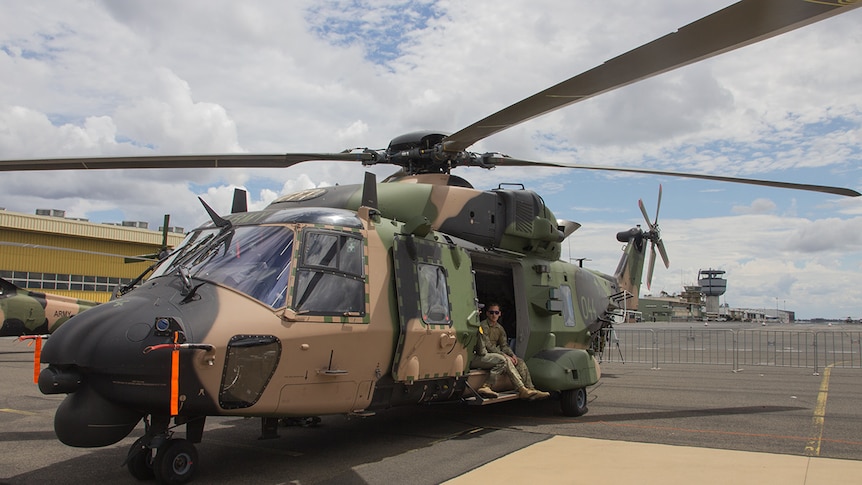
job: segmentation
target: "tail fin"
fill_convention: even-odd
[[[638,297],[643,275],[643,269],[646,258],[646,242],[650,241],[650,259],[647,277],[647,288],[651,286],[657,247],[665,267],[669,267],[669,259],[659,230],[658,221],[662,195],[662,188],[660,184],[655,218],[652,222],[641,199],[638,204],[648,228],[646,232],[642,230],[640,224],[636,227],[617,234],[617,241],[627,243],[615,274],[616,279],[621,292],[626,291],[633,295],[627,302],[627,307],[634,310],[638,309]]]
[[[646,242],[649,238],[649,233],[645,232],[638,226],[617,234],[617,240],[626,244],[614,275],[620,291],[626,291],[633,296],[627,302],[627,309],[638,310],[638,297],[642,280],[644,263],[646,259]]]

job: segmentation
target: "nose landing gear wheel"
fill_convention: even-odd
[[[198,457],[196,449],[192,443],[184,439],[171,439],[158,448],[153,463],[153,470],[158,483],[175,485],[187,483],[193,478],[196,468]]]
[[[130,448],[126,461],[126,465],[130,474],[135,478],[142,481],[151,480],[155,477],[153,467],[153,455],[151,449],[144,445],[144,437],[140,437]]]
[[[561,408],[564,415],[574,417],[583,415],[588,411],[587,404],[587,394],[585,388],[583,388],[566,390],[561,392]]]

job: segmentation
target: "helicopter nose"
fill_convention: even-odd
[[[76,373],[82,373],[84,382],[93,385],[93,376],[104,374],[134,378],[161,375],[167,364],[159,365],[160,360],[146,355],[143,350],[149,346],[193,340],[197,333],[205,334],[217,314],[217,295],[206,285],[198,291],[198,298],[188,304],[182,301],[182,284],[176,280],[159,278],[115,300],[104,303],[78,315],[67,324],[57,329],[46,342],[41,355],[42,361],[55,369],[46,375],[46,386],[42,391],[48,393],[62,393],[74,390],[76,381],[80,380]]]
[[[68,394],[55,413],[55,431],[60,441],[72,447],[98,447],[113,444],[127,436],[144,415],[164,408],[169,399],[170,363],[161,353],[144,353],[147,347],[186,340],[192,327],[182,321],[187,314],[206,315],[209,305],[203,304],[191,311],[169,302],[177,293],[166,285],[162,289],[136,290],[117,300],[100,305],[77,316],[58,329],[45,344],[41,357],[48,366],[39,375],[39,389],[45,394]]]

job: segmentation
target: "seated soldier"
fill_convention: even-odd
[[[496,397],[496,393],[491,388],[496,384],[497,376],[505,373],[516,389],[520,398],[532,400],[549,398],[549,393],[536,390],[533,385],[526,364],[516,356],[506,342],[506,333],[498,323],[501,314],[499,304],[493,303],[486,307],[487,319],[480,323],[479,336],[474,350],[476,354],[470,366],[490,370],[489,380],[477,391],[484,397]],[[499,344],[502,337],[502,345]]]
[[[503,354],[509,359],[517,371],[521,380],[526,388],[535,390],[530,374],[529,370],[525,362],[517,357],[509,345],[507,335],[503,327],[499,321],[502,316],[500,304],[491,302],[485,307],[488,338],[491,344],[487,348],[489,352]],[[544,399],[549,397],[549,393],[541,391],[537,391],[537,396],[533,399]]]

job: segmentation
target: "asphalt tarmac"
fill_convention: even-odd
[[[589,391],[589,413],[576,419],[562,416],[558,401],[525,402],[515,401],[484,407],[455,404],[401,407],[366,417],[324,416],[318,427],[280,427],[280,439],[260,440],[259,419],[209,418],[202,443],[196,445],[200,456],[195,483],[230,484],[395,484],[473,483],[512,477],[514,482],[583,483],[593,477],[605,478],[606,483],[638,482],[643,483],[819,483],[862,483],[862,370],[835,368],[814,376],[811,369],[755,367],[733,373],[729,366],[673,365],[654,370],[645,364],[605,363],[601,382]],[[132,442],[143,433],[142,428],[115,446],[92,449],[74,449],[57,442],[53,432],[53,413],[63,396],[43,396],[33,383],[32,350],[22,343],[4,337],[0,341],[0,484],[62,483],[139,483],[121,465]],[[798,467],[801,480],[788,482],[786,476]]]

